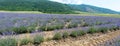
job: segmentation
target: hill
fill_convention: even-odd
[[[73,9],[77,11],[85,12],[96,13],[102,13],[115,14],[120,14],[120,12],[115,11],[110,9],[98,7],[89,5],[82,4],[80,5],[70,5],[69,3],[69,6]]]
[[[14,11],[39,11],[45,13],[71,13],[71,9],[68,5],[59,3],[58,2],[54,2],[46,0],[0,0],[0,10]]]
[[[77,5],[65,4],[60,3],[47,0],[0,0],[0,10],[5,11],[39,11],[43,13],[58,13],[67,14],[72,13],[70,14],[76,13],[80,13],[78,12],[74,12],[77,11],[83,12],[98,13],[103,13],[116,14],[120,14],[120,12],[118,12],[108,9],[94,6],[82,4],[81,5]]]

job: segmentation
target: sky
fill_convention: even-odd
[[[96,6],[106,8],[117,11],[120,11],[120,0],[52,0],[50,1],[54,1],[66,4],[75,4],[79,5],[80,4],[84,4]]]

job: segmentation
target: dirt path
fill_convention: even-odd
[[[88,34],[84,36],[76,38],[68,38],[63,40],[57,41],[51,40],[53,41],[44,42],[39,46],[116,46],[115,43],[116,42],[120,39],[120,31],[113,31],[115,32],[111,32],[104,34],[98,33],[91,35],[92,34]]]

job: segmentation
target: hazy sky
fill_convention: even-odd
[[[53,0],[51,1],[55,1],[68,4],[86,4],[100,7],[111,9],[116,11],[120,11],[120,0]]]

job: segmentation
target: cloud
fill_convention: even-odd
[[[54,1],[66,4],[81,4],[82,2],[82,0],[52,0],[50,1]]]

